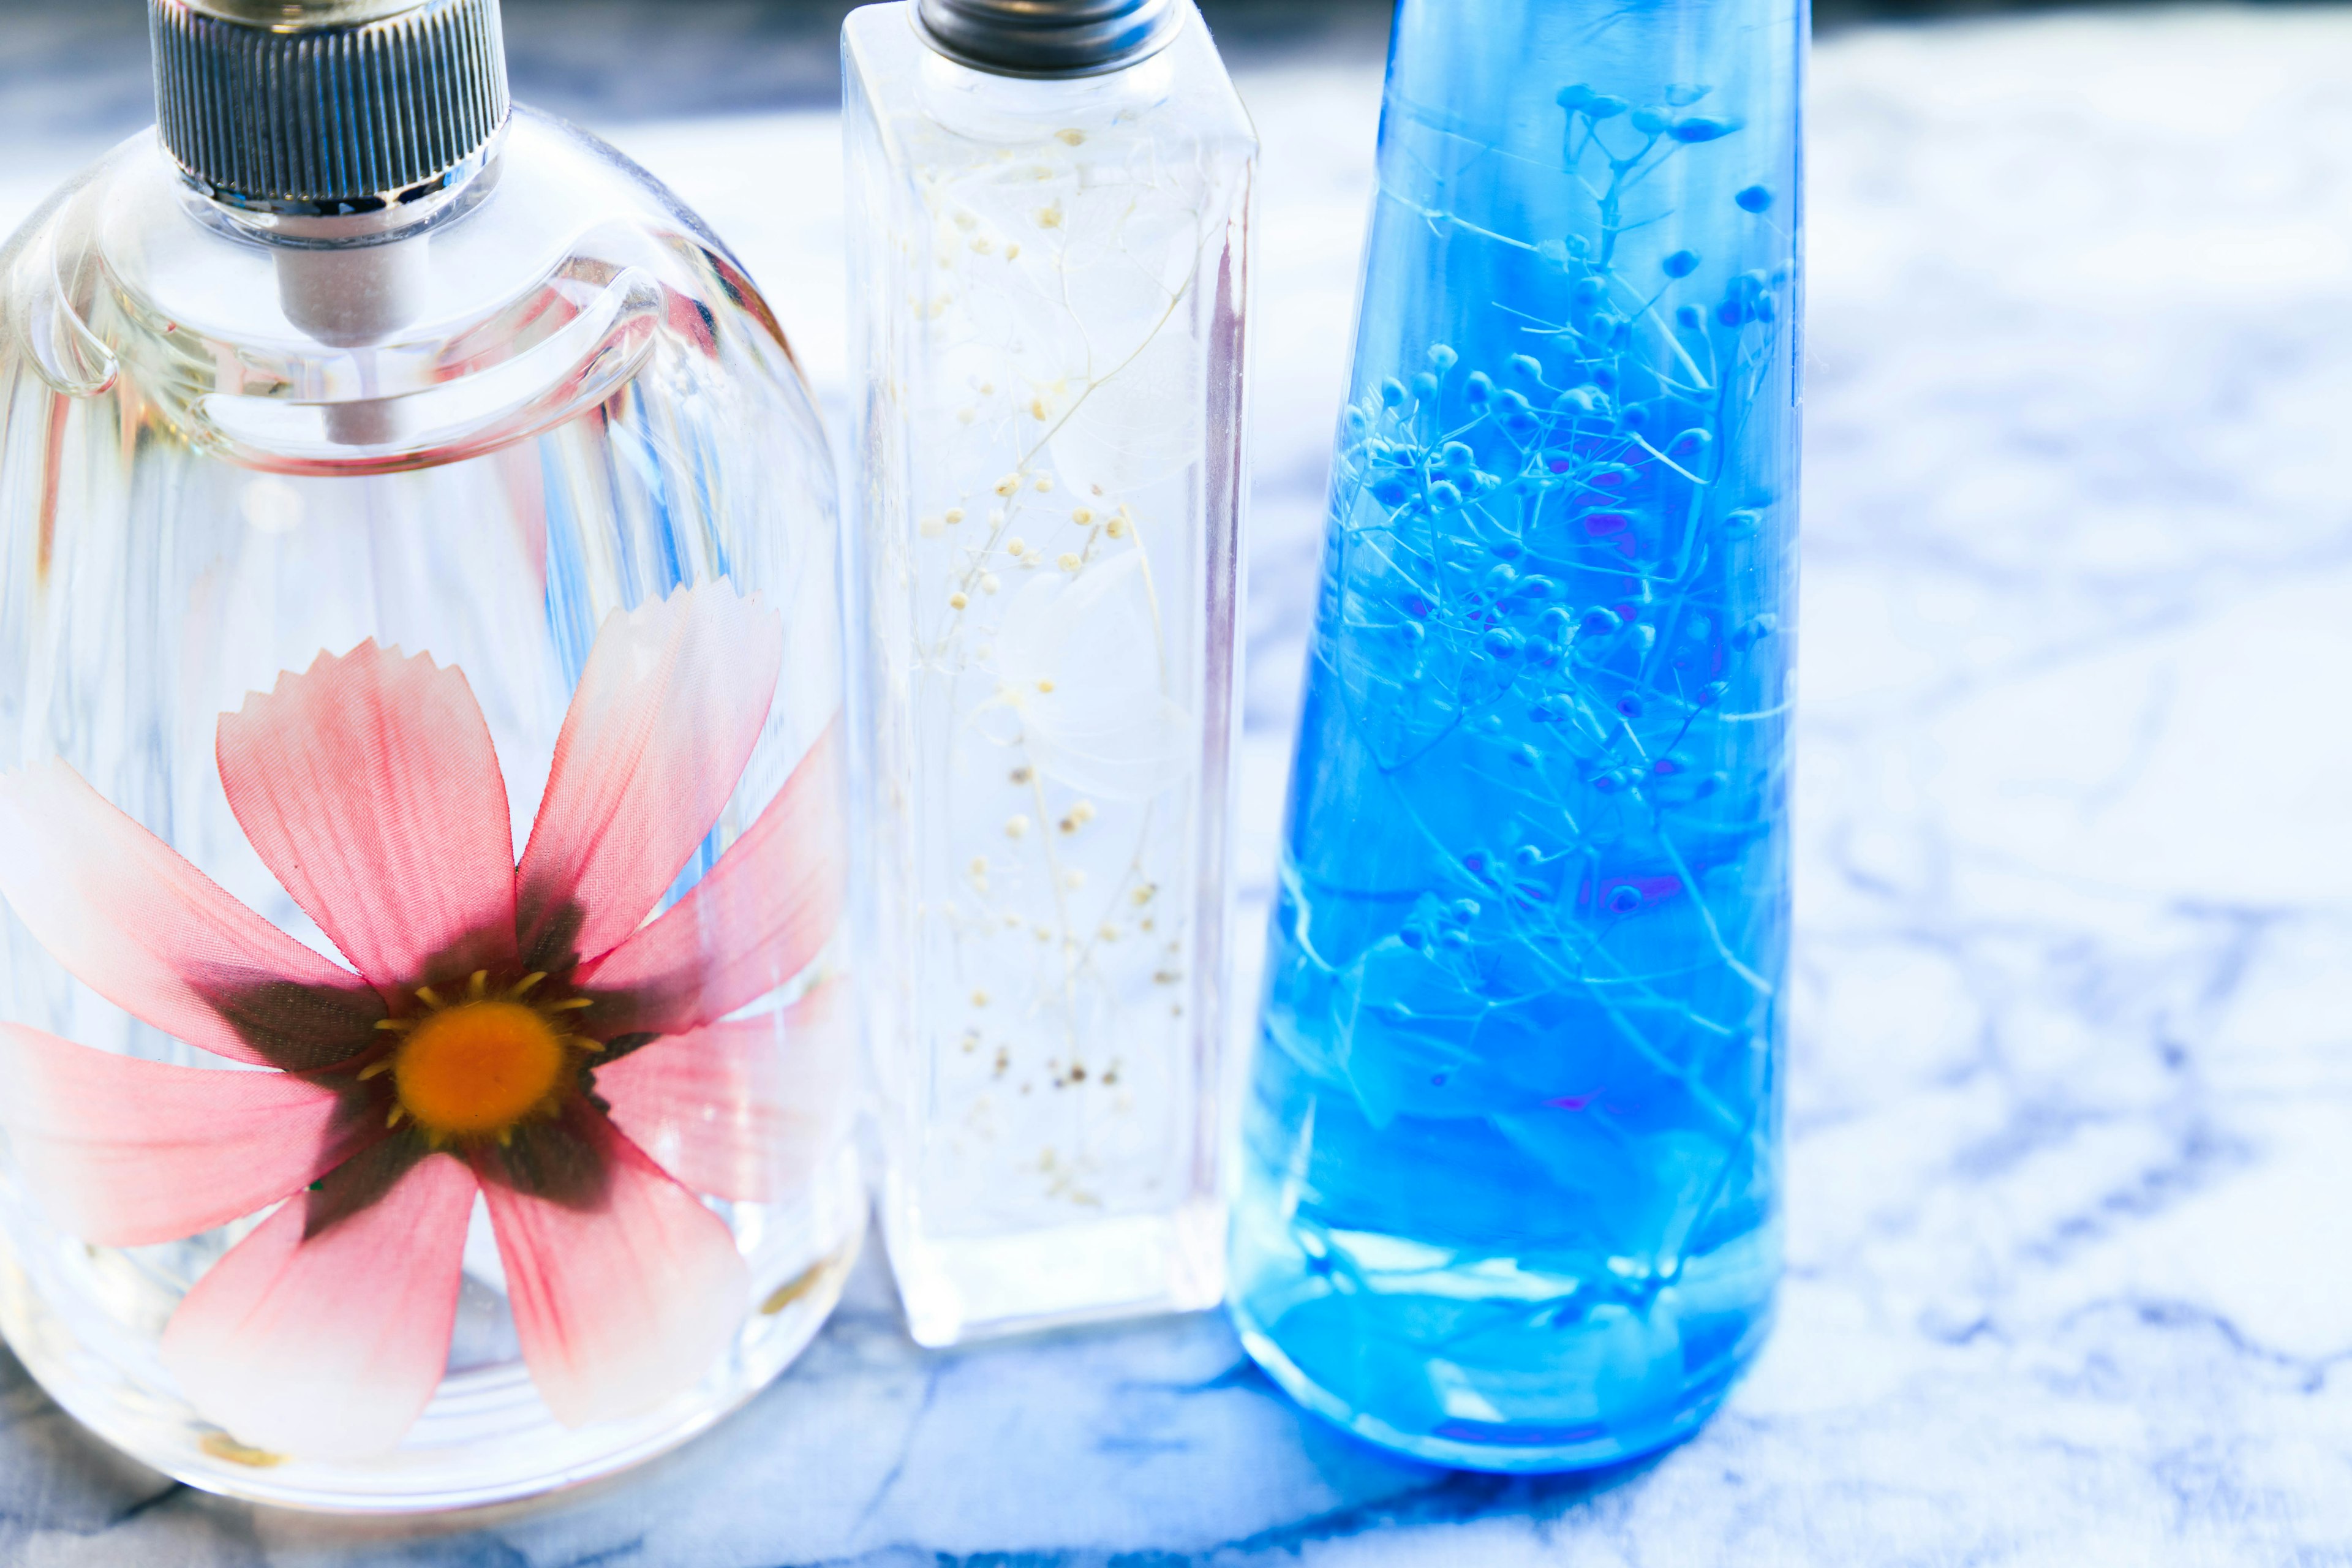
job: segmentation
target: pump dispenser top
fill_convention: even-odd
[[[191,180],[217,202],[262,212],[318,216],[365,213],[430,195],[470,169],[506,120],[509,105],[498,4],[489,0],[152,0],[151,14],[159,127],[164,144]]]

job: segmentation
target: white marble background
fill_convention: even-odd
[[[1323,1429],[1282,1404],[1213,1318],[927,1356],[907,1343],[870,1267],[831,1328],[788,1378],[720,1431],[630,1479],[555,1503],[423,1534],[267,1514],[200,1498],[97,1448],[0,1356],[0,1562],[16,1568],[329,1564],[1177,1568],[1181,1565],[1919,1568],[2352,1564],[2352,11],[2279,7],[2101,14],[1839,36],[1815,60],[1797,1014],[1790,1081],[1790,1266],[1780,1329],[1755,1374],[1694,1442],[1629,1474],[1511,1481],[1404,1466]],[[1313,571],[1327,437],[1340,384],[1377,100],[1376,72],[1358,65],[1248,73],[1243,84],[1265,137],[1246,867],[1265,884]],[[835,133],[824,116],[615,127],[615,136],[739,243],[836,406],[843,385]],[[56,146],[0,170],[0,207],[21,213],[78,149]]]

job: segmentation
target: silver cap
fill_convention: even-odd
[[[474,163],[507,117],[509,102],[498,0],[149,0],[159,128],[172,157],[211,196],[236,205],[280,213],[330,215],[374,210],[439,189]]]
[[[1162,48],[1181,26],[1186,9],[1181,0],[916,0],[915,13],[919,30],[934,48],[962,64],[991,74],[1039,78],[1079,77],[1104,73],[1134,64]]]

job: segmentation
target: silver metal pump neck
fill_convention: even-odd
[[[1164,47],[1182,25],[1186,8],[1181,0],[914,0],[918,29],[934,49],[964,65],[990,74],[1033,78],[1071,78],[1102,74],[1137,63]]]
[[[311,216],[363,214],[427,196],[459,182],[478,166],[509,110],[499,0],[149,0],[159,128],[165,147],[194,183],[218,202],[259,212]]]

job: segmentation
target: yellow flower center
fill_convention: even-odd
[[[389,1071],[397,1100],[389,1123],[410,1120],[436,1145],[453,1140],[495,1137],[503,1143],[517,1123],[533,1116],[555,1113],[574,1051],[594,1052],[597,1043],[565,1033],[560,1016],[589,1005],[578,998],[537,1007],[521,999],[544,975],[533,974],[503,994],[490,994],[483,973],[473,975],[464,998],[446,1003],[428,986],[416,991],[427,1012],[380,1026],[403,1037],[392,1055],[362,1072],[363,1079]]]
[[[491,993],[488,971],[475,971],[462,996],[446,1001],[429,985],[415,987],[425,1012],[375,1025],[401,1037],[393,1052],[359,1069],[362,1082],[391,1071],[394,1101],[385,1127],[412,1121],[436,1148],[463,1138],[494,1138],[505,1143],[521,1121],[560,1113],[573,1051],[588,1057],[605,1047],[593,1039],[564,1031],[564,1018],[592,1004],[586,995],[537,1005],[523,1000],[547,975],[525,975],[505,992]]]
[[[409,1034],[394,1058],[393,1079],[402,1107],[425,1131],[457,1137],[481,1137],[506,1130],[548,1100],[559,1083],[567,1056],[562,1039],[537,1010],[516,1001],[483,1001],[462,1004],[428,1016]]]

